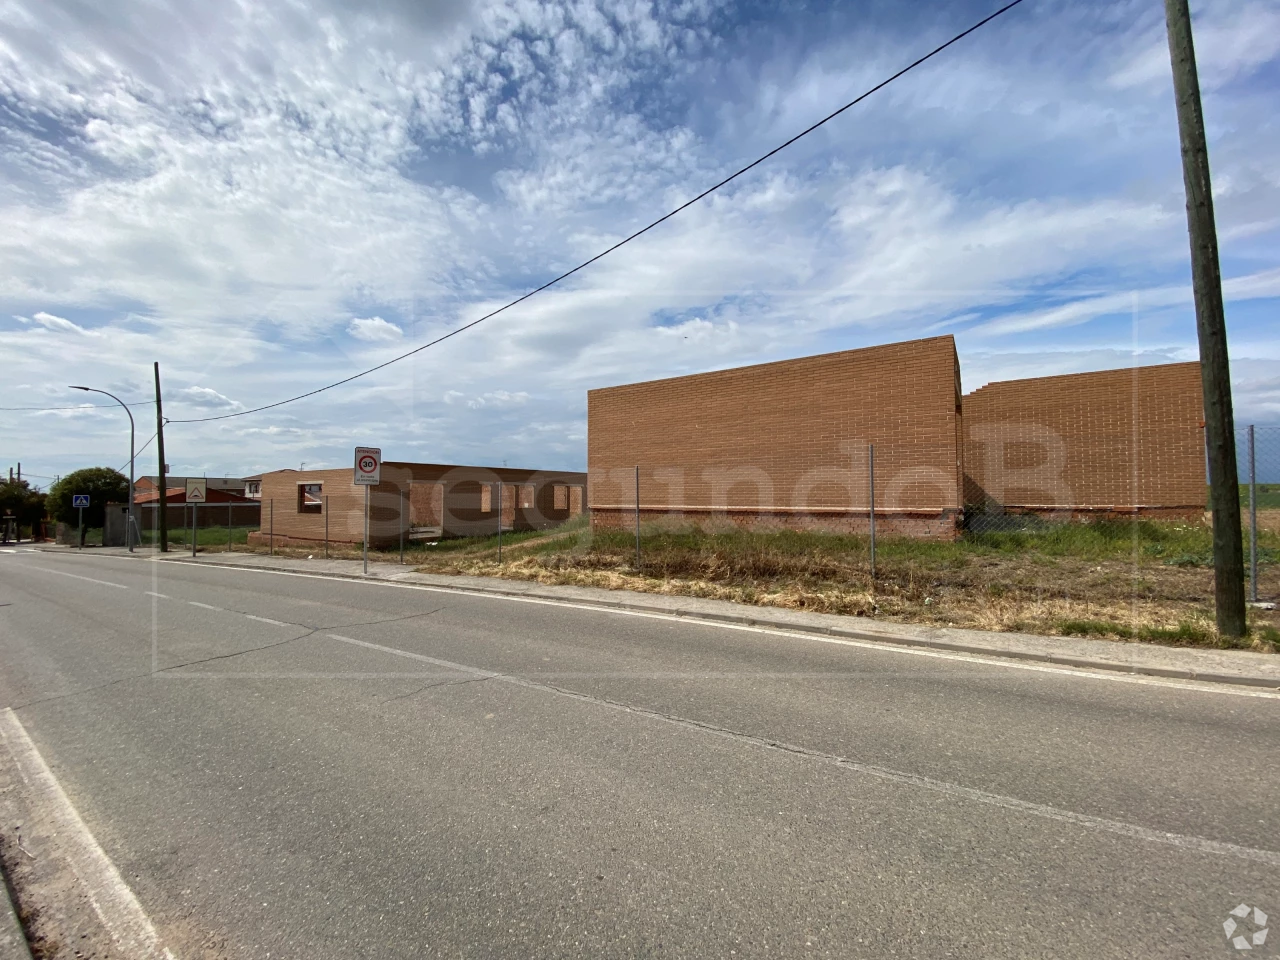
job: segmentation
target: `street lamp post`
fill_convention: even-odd
[[[126,544],[129,551],[133,553],[133,539],[135,526],[134,519],[134,468],[135,428],[134,419],[127,405],[117,397],[107,391],[83,386],[72,386],[69,388],[89,392],[96,392],[107,396],[119,403],[128,415],[130,424],[129,492],[128,496],[127,515]],[[165,482],[162,476],[161,483]]]

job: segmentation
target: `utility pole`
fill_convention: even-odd
[[[1233,409],[1219,259],[1207,147],[1188,0],[1164,0],[1181,145],[1202,380],[1213,528],[1216,621],[1219,634],[1225,637],[1242,637],[1246,629],[1243,547]]]
[[[159,470],[158,484],[159,494],[159,503],[158,534],[161,552],[168,552],[167,499],[167,483],[163,427],[164,423],[161,401],[161,390],[159,366],[158,361],[154,363],[155,393],[155,402],[157,422],[157,435]]]

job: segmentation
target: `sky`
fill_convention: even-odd
[[[587,389],[948,333],[957,339],[965,391],[995,380],[1197,359],[1178,133],[1161,4],[1147,0],[1028,1],[715,194],[560,285],[442,344],[342,387],[253,416],[180,424],[271,403],[350,376],[472,320],[588,258],[791,136],[999,6],[966,0],[723,3],[716,0],[304,0],[197,2],[154,0],[0,0],[0,406],[64,407],[87,402],[67,385],[91,385],[135,402],[154,397],[152,362],[160,362],[171,473],[240,476],[283,467],[346,467],[356,445],[382,446],[385,459],[585,470]],[[1237,423],[1280,423],[1280,124],[1280,0],[1219,0],[1192,5],[1219,225]],[[40,485],[81,466],[128,464],[127,418],[106,397],[97,408],[1,412],[0,454]],[[140,448],[156,429],[150,404],[134,407]],[[154,446],[139,457],[138,475],[156,472]]]

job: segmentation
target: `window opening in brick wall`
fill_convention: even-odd
[[[519,487],[519,505],[522,509],[534,507],[535,492],[535,488],[533,484],[524,484]]]
[[[553,509],[557,511],[569,510],[569,485],[557,484],[553,486]]]
[[[493,507],[492,503],[493,497],[492,484],[485,483],[481,485],[480,511],[483,513],[488,513],[492,511]]]
[[[299,513],[321,513],[323,509],[323,483],[306,483],[298,485],[298,492],[297,509]]]

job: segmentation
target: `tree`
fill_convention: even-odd
[[[45,515],[46,495],[32,489],[27,480],[0,480],[0,516],[13,515],[19,527],[31,527],[33,539],[38,527]]]
[[[107,503],[127,503],[129,495],[128,478],[114,468],[94,467],[74,471],[53,484],[48,492],[47,505],[50,513],[55,520],[75,525],[78,520],[78,510],[73,505],[73,494],[89,494],[90,504],[84,511],[85,528],[103,527],[105,523],[105,507]]]

